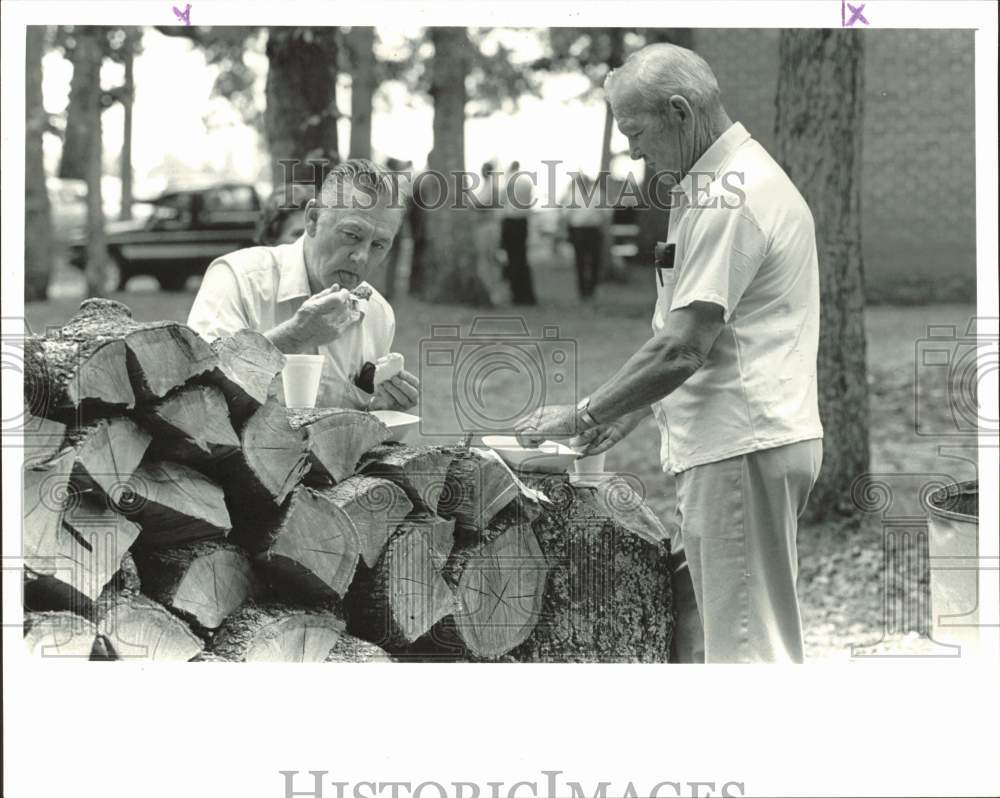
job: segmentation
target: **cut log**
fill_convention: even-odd
[[[141,526],[140,545],[147,548],[167,548],[197,541],[224,537],[230,532],[231,524],[222,487],[188,466],[169,462],[151,462],[147,459],[129,480],[129,492],[120,502],[121,511]]]
[[[191,662],[219,662],[224,663],[230,661],[223,657],[207,651],[202,651],[189,660]]]
[[[286,410],[273,399],[268,399],[262,407],[250,417],[240,433],[241,449],[217,463],[215,472],[223,485],[234,517],[245,516],[251,517],[283,503],[309,467],[305,438],[303,434],[292,429],[289,423]]]
[[[231,536],[232,542],[239,544],[255,555],[255,562],[276,595],[310,599],[344,595],[354,576],[360,554],[360,544],[357,531],[351,518],[337,505],[310,488],[300,485],[280,509],[268,515],[261,515],[254,521],[237,525]]]
[[[459,548],[452,555],[444,571],[445,580],[454,588],[458,606],[449,623],[434,632],[441,641],[450,642],[452,628],[460,643],[465,657],[476,660],[495,660],[520,645],[533,633],[541,615],[542,603],[548,569],[548,563],[530,526],[524,523],[498,527],[489,535],[490,541],[482,545]]]
[[[438,512],[442,517],[454,517],[459,536],[468,538],[470,543],[481,542],[475,539],[478,533],[489,526],[496,516],[513,502],[522,498],[521,490],[509,469],[501,462],[484,456],[475,450],[456,450],[446,477],[445,490],[440,499]],[[540,510],[536,504],[525,499],[520,504],[523,520],[530,523]]]
[[[62,543],[58,540],[65,508],[68,502],[77,500],[77,495],[70,485],[70,477],[75,459],[73,449],[66,449],[56,457],[44,463],[23,469],[22,548],[26,556],[43,558],[62,557]]]
[[[214,637],[211,646],[212,653],[230,661],[245,662],[325,662],[336,647],[342,646],[346,625],[336,612],[328,609],[311,609],[277,603],[257,604],[250,602],[226,619]]]
[[[24,617],[24,641],[31,656],[42,658],[67,658],[90,659],[98,637],[97,629],[93,622],[70,611],[58,611],[54,612],[27,612]]]
[[[216,369],[218,359],[207,343],[188,327],[174,322],[137,323],[128,307],[117,301],[104,299],[88,299],[81,303],[80,309],[74,317],[51,337],[61,341],[82,342],[123,342],[127,350],[127,369],[133,392],[137,400],[147,401],[164,398],[171,390],[185,384],[191,379]]]
[[[439,621],[456,610],[454,593],[440,573],[450,551],[450,537],[441,532],[449,526],[418,518],[405,520],[389,540],[382,555],[374,569],[360,568],[345,601],[349,632],[391,651],[404,651],[406,646],[424,635]]]
[[[31,540],[31,549],[26,548],[25,606],[32,609],[67,610],[90,616],[93,612],[93,604],[115,575],[139,533],[137,525],[108,508],[104,500],[84,495],[66,509],[61,526],[51,537]]]
[[[225,618],[254,595],[254,575],[249,556],[243,549],[224,542],[210,541],[175,548],[148,551],[138,547],[135,556],[144,592],[186,620],[197,630],[212,630],[217,628]]]
[[[547,478],[541,487],[553,500],[553,508],[536,519],[532,526],[540,546],[552,568],[547,581],[540,620],[529,638],[502,658],[506,661],[539,662],[667,662],[673,629],[670,573],[668,565],[669,543],[661,528],[649,523],[649,516],[640,522],[636,520],[639,509],[627,509],[642,500],[620,488],[602,498],[594,488],[573,488],[565,478]],[[619,524],[618,515],[626,518],[635,532]]]
[[[240,330],[230,336],[218,339],[211,346],[218,359],[216,370],[209,375],[208,379],[220,387],[229,405],[233,426],[238,430],[247,419],[265,403],[272,383],[284,366],[285,356],[262,334],[249,330]]]
[[[117,506],[128,487],[128,482],[138,468],[150,444],[151,435],[129,418],[119,417],[99,420],[90,425],[70,430],[65,441],[74,448],[75,458],[71,481],[81,493],[93,491],[102,498],[107,497],[112,507]]]
[[[145,596],[122,593],[103,607],[103,613],[98,624],[98,630],[105,636],[111,654],[117,659],[163,661],[188,661],[203,649],[203,644],[184,622],[161,605]]]
[[[128,373],[126,345],[122,340],[59,340],[32,336],[25,340],[24,363],[24,384],[25,404],[34,415],[71,422],[76,422],[93,414],[116,412],[134,407],[136,399]]]
[[[368,567],[375,567],[389,537],[414,508],[403,490],[394,483],[380,478],[359,475],[351,477],[332,487],[316,490],[319,494],[337,506],[352,520],[358,536],[361,558]]]
[[[29,409],[25,409],[22,426],[24,437],[24,467],[31,467],[42,464],[56,456],[63,447],[66,430],[66,425],[56,421],[32,414]]]
[[[325,409],[321,410],[288,410],[290,427],[305,434],[311,465],[308,480],[314,482],[324,481],[336,483],[348,478],[358,470],[358,464],[362,456],[390,438],[391,432],[377,417],[365,412],[349,409]]]
[[[456,454],[456,450],[442,447],[431,447],[415,448],[400,444],[383,444],[376,447],[362,457],[358,467],[359,473],[385,478],[395,483],[404,490],[416,510],[432,515],[437,515],[439,501],[446,491],[446,477],[450,465]]]
[[[165,399],[146,409],[142,417],[143,426],[153,434],[154,442],[150,455],[151,459],[175,461],[197,467],[204,467],[236,452],[240,446],[240,441],[231,423],[229,407],[221,388],[209,385],[191,385],[174,392]]]

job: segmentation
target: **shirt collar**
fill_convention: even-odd
[[[293,243],[278,246],[273,249],[273,253],[278,263],[279,271],[279,283],[277,293],[277,301],[282,302],[297,298],[307,297],[311,294],[304,258],[304,241],[305,233]]]
[[[696,187],[694,181],[694,175],[711,175],[713,180],[735,151],[739,147],[752,137],[741,123],[735,122],[714,141],[695,163],[684,177],[672,190],[677,191],[682,191],[690,202],[694,202],[693,192]],[[697,188],[704,192],[704,182],[700,182]]]

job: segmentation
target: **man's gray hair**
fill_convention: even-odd
[[[721,95],[716,76],[706,61],[696,53],[685,48],[667,43],[659,43],[646,46],[629,57],[622,67],[609,73],[603,86],[609,98],[612,87],[633,99],[629,105],[643,112],[662,115],[672,94],[685,97],[697,115],[711,117],[721,108]]]
[[[394,172],[384,168],[369,159],[348,159],[334,166],[324,180],[321,191],[321,202],[324,207],[337,208],[355,207],[370,208],[377,204],[400,209],[405,208],[410,196],[409,179],[405,172]]]

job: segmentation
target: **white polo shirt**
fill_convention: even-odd
[[[819,329],[819,277],[813,218],[807,204],[781,168],[738,122],[713,143],[674,190],[667,244],[675,245],[674,268],[656,270],[657,301],[652,325],[655,336],[664,328],[667,314],[697,301],[711,302],[723,308],[725,324],[704,365],[675,391],[652,406],[661,434],[662,469],[677,473],[693,467],[756,451],[823,436],[818,410],[816,369]]]
[[[189,314],[188,325],[209,342],[243,328],[265,333],[291,318],[310,293],[303,252],[304,235],[293,243],[274,247],[253,247],[240,250],[216,259],[208,268]],[[349,327],[334,341],[317,349],[316,353],[326,355],[317,406],[364,409],[370,396],[354,386],[353,381],[366,361],[373,362],[391,351],[395,328],[395,318],[391,305],[373,287],[370,301],[359,300],[359,307],[364,313],[363,320]]]

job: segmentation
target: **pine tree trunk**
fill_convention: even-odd
[[[411,281],[411,290],[430,302],[487,306],[491,304],[488,290],[478,275],[474,231],[473,208],[459,208],[455,172],[464,172],[464,130],[466,95],[465,82],[470,66],[470,44],[466,29],[458,27],[436,27],[428,29],[436,51],[431,66],[431,94],[434,104],[433,130],[434,144],[429,159],[428,172],[418,178],[417,191],[422,202],[433,207],[426,215],[426,246],[419,250],[421,262],[414,265],[419,278],[415,286]]]
[[[312,181],[318,189],[328,168],[339,161],[337,130],[336,86],[337,72],[337,29],[333,27],[299,28],[276,28],[270,29],[266,51],[269,63],[266,85],[265,125],[272,166],[272,184],[276,189],[288,183]],[[297,162],[294,170],[291,161]]]
[[[376,87],[374,45],[374,28],[370,26],[358,26],[351,29],[349,40],[353,65],[351,88],[351,119],[349,157],[370,159],[372,152],[371,142],[372,108],[372,98]]]
[[[867,382],[861,223],[861,136],[863,117],[863,37],[856,32],[835,30],[782,30],[779,46],[780,61],[775,124],[778,159],[813,211],[820,271],[821,321],[818,361],[819,408],[825,434],[823,468],[810,503],[810,515],[817,518],[851,510],[850,484],[869,469],[869,406]]]
[[[25,301],[45,300],[52,266],[52,230],[50,205],[46,187],[43,151],[43,133],[47,123],[42,94],[42,58],[44,51],[45,26],[28,26],[27,31],[26,86],[25,175]]]

